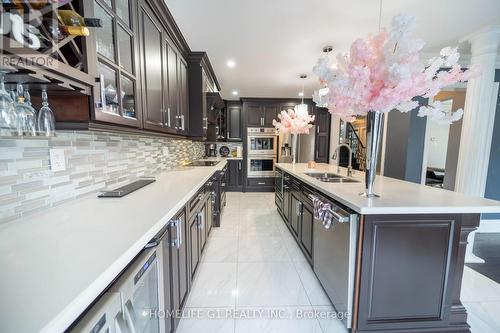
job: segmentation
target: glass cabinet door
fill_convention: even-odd
[[[139,115],[137,111],[137,83],[135,58],[135,39],[137,27],[132,19],[131,12],[135,2],[128,0],[91,0],[93,15],[101,20],[103,27],[93,30],[95,47],[97,55],[95,60],[98,83],[94,96],[95,113],[96,119],[125,125],[138,126],[140,122]]]

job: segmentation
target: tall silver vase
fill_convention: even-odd
[[[365,181],[365,192],[360,195],[362,195],[369,198],[378,197],[374,192],[374,183],[376,175],[380,146],[384,123],[384,113],[377,111],[370,111],[367,115],[367,135],[366,133],[367,143]]]

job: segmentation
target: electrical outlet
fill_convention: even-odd
[[[170,156],[169,155],[169,151],[168,147],[163,147],[162,149],[163,151],[163,155],[166,157]]]
[[[66,170],[66,166],[65,155],[64,149],[51,149],[49,150],[50,160],[50,167],[53,172],[62,171]]]

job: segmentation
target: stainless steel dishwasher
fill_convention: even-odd
[[[342,207],[338,204],[332,201],[321,197],[316,198],[331,205],[331,212],[334,221],[328,230],[324,227],[322,221],[315,219],[313,233],[313,265],[314,271],[324,289],[328,295],[337,312],[347,328],[351,328],[352,324],[356,249],[358,229],[358,215]],[[311,199],[316,196],[308,195]]]

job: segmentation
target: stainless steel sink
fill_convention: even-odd
[[[322,182],[335,183],[355,183],[359,182],[358,180],[342,176],[337,174],[331,173],[305,173],[305,174],[318,180]]]
[[[355,179],[343,177],[339,178],[317,178],[318,180],[322,182],[335,183],[358,183],[359,181]]]
[[[306,173],[304,174],[312,177],[315,178],[342,178],[343,176],[337,174],[331,173]]]

